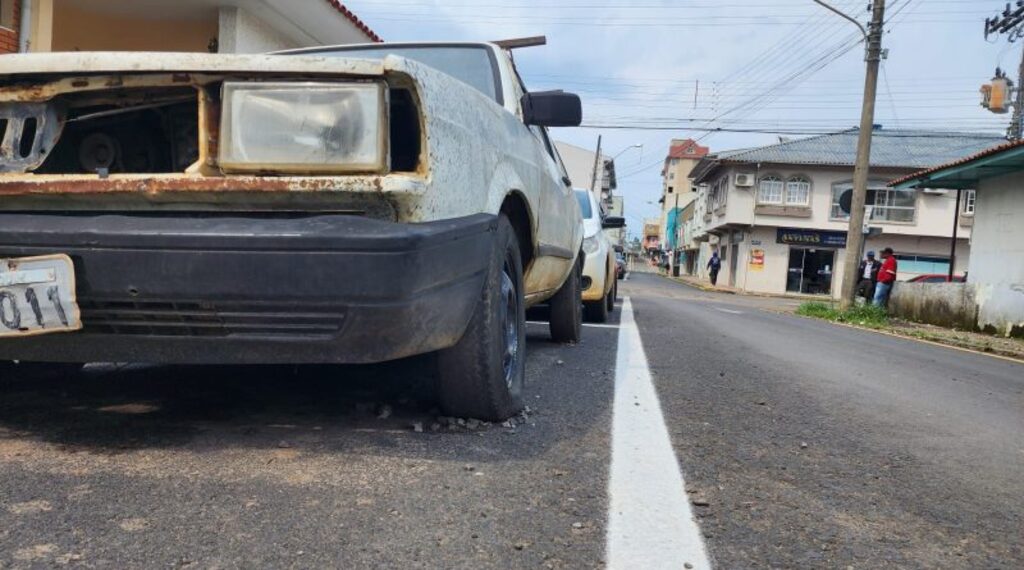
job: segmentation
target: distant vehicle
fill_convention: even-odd
[[[584,317],[587,321],[600,323],[606,322],[610,312],[614,310],[614,303],[617,296],[616,263],[614,248],[609,238],[604,234],[603,229],[620,228],[624,226],[624,219],[617,217],[604,217],[597,199],[591,191],[576,188],[575,193],[581,210],[584,237],[582,249],[586,256],[583,274],[583,289]]]
[[[949,276],[945,274],[922,274],[907,280],[907,282],[914,283],[941,283],[950,282]],[[966,282],[966,275],[955,276],[952,277],[952,282]]]
[[[616,256],[617,277],[618,281],[624,279],[627,272],[626,267],[626,261],[624,257],[620,252]]]
[[[283,55],[68,53],[2,55],[0,140],[0,361],[186,363],[190,364],[373,363],[437,352],[439,399],[445,414],[501,421],[522,409],[526,343],[524,309],[547,301],[552,338],[563,343],[580,340],[583,223],[563,165],[550,141],[547,127],[580,125],[581,99],[564,91],[526,92],[508,51],[493,42],[324,47]]]

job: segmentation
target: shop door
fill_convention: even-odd
[[[790,247],[790,251],[787,278],[787,292],[817,295],[831,295],[835,252],[827,249],[807,249]]]

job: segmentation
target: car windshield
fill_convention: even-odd
[[[428,65],[472,86],[490,98],[498,101],[496,72],[490,51],[482,46],[433,46],[429,45],[415,46],[392,46],[385,43],[378,46],[362,46],[350,48],[336,48],[315,52],[330,56],[351,57],[380,60],[390,55],[404,57]]]
[[[582,217],[585,219],[591,219],[593,216],[593,211],[590,200],[589,193],[585,190],[576,190],[575,192],[581,211]]]

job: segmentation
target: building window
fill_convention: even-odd
[[[976,194],[976,190],[965,190],[962,195],[963,211],[962,213],[967,216],[971,216],[975,214]]]
[[[667,187],[667,192],[668,194],[672,194],[674,190],[674,187],[670,186]]]
[[[671,161],[671,165],[674,166],[678,165],[679,161],[679,159],[677,158],[672,158]]]
[[[669,172],[669,178],[670,180],[674,180],[675,178],[675,172],[671,172],[670,174]]]
[[[808,206],[810,197],[810,181],[803,177],[797,176],[789,179],[786,183],[785,204],[791,206]]]
[[[11,29],[14,30],[14,2],[17,0],[0,0],[0,27]]]
[[[758,203],[765,204],[783,204],[783,182],[779,177],[773,176],[766,176],[760,180],[758,188]]]
[[[941,256],[918,255],[912,254],[895,254],[898,264],[898,272],[912,274],[934,274],[947,275],[949,271],[949,258]]]
[[[913,190],[879,189],[874,190],[873,210],[871,220],[876,221],[901,222],[913,222],[915,217],[916,201],[916,192]],[[872,194],[869,190],[869,199]]]
[[[894,189],[886,187],[885,183],[881,181],[875,181],[869,183],[865,202],[866,206],[873,206],[870,221],[911,223],[915,221],[916,212],[917,192],[912,189]],[[845,191],[852,189],[852,183],[848,182],[834,185],[832,192],[832,201],[830,217],[837,220],[849,220],[849,215],[841,210],[838,200]]]

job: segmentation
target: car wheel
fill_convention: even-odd
[[[525,310],[522,267],[518,241],[510,221],[503,215],[499,217],[496,243],[484,288],[468,327],[456,346],[438,352],[439,383],[439,403],[447,415],[501,422],[523,408],[522,395],[525,373]]]
[[[618,297],[617,290],[617,282],[614,282],[612,288],[606,298],[607,309],[609,313],[614,312],[615,304]]]
[[[552,338],[557,342],[568,343],[579,342],[581,335],[582,312],[581,269],[577,263],[556,294],[549,300],[550,312],[550,330]]]

